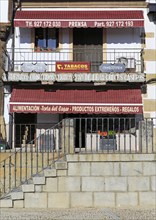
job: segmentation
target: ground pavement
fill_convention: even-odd
[[[126,209],[120,208],[116,209],[110,208],[99,208],[101,209],[92,208],[82,209],[84,208],[70,209],[12,209],[2,208],[0,211],[0,220],[156,220],[156,209],[146,209],[140,208]]]

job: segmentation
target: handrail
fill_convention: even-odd
[[[33,139],[18,150],[13,153],[8,157],[2,161],[0,163],[1,175],[1,179],[0,184],[1,182],[0,196],[3,196],[11,191],[15,188],[19,187],[22,183],[26,182],[38,173],[39,173],[44,169],[51,165],[51,164],[65,156],[65,151],[64,151],[59,147],[62,146],[61,142],[61,138],[59,138],[60,134],[61,136],[62,122],[61,120],[59,123],[45,130],[45,132],[40,133],[37,138]],[[47,134],[51,137],[48,142],[44,143],[45,137]],[[58,141],[57,150],[55,144],[55,140],[57,137]],[[35,151],[32,146],[32,145],[35,141]]]

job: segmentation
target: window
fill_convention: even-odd
[[[59,29],[53,28],[52,29],[48,28],[36,28],[35,31],[35,47],[36,49],[39,48],[39,50],[43,51],[48,50],[52,50],[58,48],[58,39],[59,33],[58,35]]]

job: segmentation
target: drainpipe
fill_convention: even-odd
[[[15,45],[15,37],[14,32],[15,34],[14,22],[14,18],[17,10],[21,7],[21,3],[20,0],[13,0],[13,10],[11,23],[12,31],[13,38],[12,47],[12,70],[14,70],[14,55],[15,47],[14,49]]]

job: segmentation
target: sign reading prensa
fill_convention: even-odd
[[[133,20],[129,19],[128,20],[122,19],[102,19],[98,20],[86,19],[79,19],[73,20],[75,19],[68,20],[56,19],[58,20],[52,19],[28,19],[24,20],[20,19],[22,20],[15,20],[14,23],[15,27],[19,27],[36,28],[41,28],[39,27],[46,28],[55,28],[53,27],[60,28],[82,28],[80,27],[87,28],[91,27],[98,28],[122,28],[139,27],[143,27],[144,25],[144,21],[139,19],[138,20],[134,19]]]
[[[90,72],[90,62],[56,62],[56,71],[57,73],[66,72]]]

